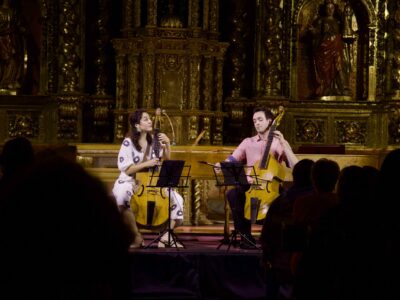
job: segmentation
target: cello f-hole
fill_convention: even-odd
[[[167,198],[166,197],[163,192],[163,188],[160,188],[160,194],[163,199]]]
[[[144,187],[145,186],[141,185],[141,190],[137,195],[138,197],[142,196],[142,195],[144,191]]]

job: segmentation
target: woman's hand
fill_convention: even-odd
[[[151,159],[145,162],[146,165],[147,163],[147,167],[149,167],[160,166],[161,164],[161,162],[159,158],[154,158],[152,159]]]
[[[158,139],[162,147],[169,147],[170,145],[170,140],[166,134],[162,133],[161,132],[158,136]]]

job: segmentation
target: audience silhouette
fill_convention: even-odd
[[[20,173],[12,188],[3,193],[2,204],[0,214],[0,298],[8,299],[126,299],[129,292],[129,267],[127,263],[127,256],[131,238],[129,231],[123,223],[115,202],[108,194],[103,184],[97,179],[91,176],[79,165],[71,160],[47,150],[45,155],[38,155],[34,164],[23,173]]]
[[[397,186],[398,178],[397,173],[400,168],[400,148],[387,153],[379,170],[370,166],[349,166],[340,170],[337,162],[327,159],[321,159],[316,162],[306,159],[299,161],[293,168],[293,182],[286,192],[272,203],[262,228],[261,239],[266,276],[266,299],[327,300],[346,299],[394,299],[397,294],[397,277],[392,275],[400,268],[400,223],[397,216],[399,206]],[[0,159],[2,175],[0,186],[0,297],[4,299],[26,299],[30,298],[57,299],[129,299],[130,273],[128,259],[129,246],[133,238],[129,230],[122,220],[114,199],[109,196],[104,185],[97,179],[91,176],[71,158],[48,149],[38,153],[35,157],[31,141],[20,136],[4,143]],[[288,237],[288,228],[298,225],[309,228],[302,247],[299,251]],[[334,190],[337,182],[337,195]]]
[[[395,149],[388,153],[383,160],[380,170],[380,176],[378,186],[375,195],[375,199],[373,207],[376,223],[380,230],[380,245],[379,252],[375,253],[376,260],[380,262],[378,272],[376,285],[381,286],[381,293],[385,292],[384,298],[381,294],[382,299],[395,299],[394,295],[398,295],[398,281],[397,276],[392,276],[397,273],[400,267],[400,224],[398,214],[400,207],[399,190],[398,192],[399,177],[398,173],[400,169],[400,149]]]
[[[337,197],[334,191],[337,180],[339,175],[340,169],[338,165],[335,161],[323,158],[316,161],[312,168],[311,175],[313,186],[313,194],[299,199],[294,203],[293,214],[294,220],[296,223],[313,227],[317,224],[321,215],[330,207],[337,204]]]
[[[377,272],[380,261],[376,256],[380,251],[378,250],[382,245],[379,236],[379,228],[373,217],[373,197],[377,181],[377,170],[370,167],[349,166],[342,169],[338,182],[337,188],[339,204],[328,209],[321,216],[320,221],[315,227],[311,234],[309,247],[305,250],[297,266],[295,289],[296,300],[331,299],[382,299],[383,291],[377,288]]]
[[[307,159],[301,159],[294,167],[292,172],[293,178],[293,183],[283,194],[272,203],[269,209],[263,225],[260,239],[263,252],[263,259],[266,270],[266,299],[270,300],[281,299],[282,294],[290,295],[292,284],[292,275],[290,269],[291,250],[285,248],[283,239],[283,232],[293,223],[292,219],[293,203],[299,198],[312,193],[311,171],[314,161]]]

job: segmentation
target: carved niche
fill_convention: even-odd
[[[296,6],[295,17],[296,15],[294,37],[297,42],[296,54],[295,58],[297,74],[294,91],[299,100],[306,100],[313,99],[317,100],[344,101],[375,100],[375,90],[376,66],[376,40],[373,33],[377,31],[375,25],[376,18],[373,8],[367,6],[370,1],[353,1],[339,0],[335,1],[319,0],[317,1],[302,1]],[[324,41],[329,39],[330,43]]]

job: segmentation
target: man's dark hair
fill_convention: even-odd
[[[264,107],[256,107],[253,111],[253,116],[254,114],[254,113],[259,112],[264,112],[266,119],[270,119],[273,120],[274,118],[274,116],[272,112],[268,109]]]

